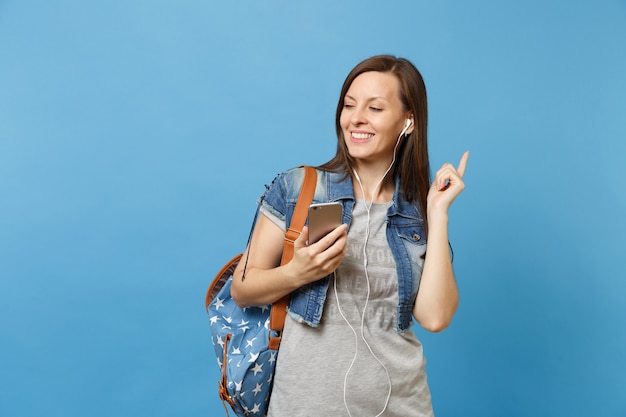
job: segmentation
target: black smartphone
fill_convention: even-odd
[[[308,244],[314,243],[342,224],[342,204],[338,202],[331,202],[329,203],[314,203],[309,206],[308,215],[308,219],[309,235]]]

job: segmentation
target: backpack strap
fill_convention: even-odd
[[[299,236],[308,216],[308,206],[312,203],[317,181],[317,171],[312,167],[308,166],[304,166],[305,172],[305,176],[290,224],[286,231],[281,265],[288,263],[293,258],[294,252],[294,242]],[[286,316],[286,309],[290,299],[289,294],[272,304],[270,316],[269,349],[277,350],[280,344]]]

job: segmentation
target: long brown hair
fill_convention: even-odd
[[[427,121],[428,117],[426,89],[422,76],[414,65],[406,59],[387,55],[379,55],[364,60],[354,67],[345,80],[341,90],[336,111],[336,130],[338,141],[336,155],[329,161],[319,167],[320,169],[335,172],[345,172],[348,176],[353,167],[353,160],[349,155],[342,129],[340,125],[340,118],[344,105],[345,96],[355,78],[363,73],[371,71],[394,74],[399,81],[401,101],[406,111],[410,111],[414,118],[415,127],[410,135],[404,139],[398,150],[397,162],[390,175],[399,175],[401,190],[408,202],[417,203],[426,225],[427,218],[426,207],[427,196],[430,185],[430,169],[428,153],[427,130]]]

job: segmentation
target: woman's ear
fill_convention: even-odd
[[[405,136],[407,136],[411,134],[414,130],[415,125],[414,120],[414,118],[412,114],[411,114],[407,117],[406,121]]]

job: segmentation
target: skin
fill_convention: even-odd
[[[465,187],[462,178],[466,169],[469,152],[465,152],[462,157],[457,168],[446,162],[437,172],[429,191],[427,199],[428,221],[428,245],[417,297],[413,310],[413,315],[423,328],[430,331],[437,332],[443,330],[449,326],[458,306],[459,296],[448,247],[448,211],[452,203]]]
[[[411,133],[414,127],[412,114],[403,107],[399,93],[399,82],[395,76],[389,73],[367,72],[356,77],[347,92],[340,120],[346,143],[362,185],[362,190],[358,181],[353,181],[355,197],[375,202],[386,202],[392,199],[394,191],[394,182],[386,173],[394,158],[394,150],[408,118],[412,121],[406,133]],[[294,258],[285,265],[277,267],[282,253],[284,232],[264,215],[260,215],[250,243],[254,250],[250,252],[245,280],[242,280],[243,262],[235,272],[231,291],[234,299],[242,307],[272,303],[301,286],[325,277],[337,268],[345,255],[347,239],[347,225],[342,225],[314,244],[307,246],[308,232],[306,226],[294,244]],[[427,203],[429,236],[427,252],[417,297],[413,312],[415,319],[427,330],[435,332],[445,329],[450,323],[458,305],[459,296],[448,250],[448,209],[464,187],[463,178],[469,153],[465,152],[457,168],[449,163],[444,164],[437,172],[428,194]]]
[[[399,140],[399,135],[405,125],[407,119],[412,119],[410,112],[405,110],[400,100],[399,91],[399,83],[396,77],[388,73],[372,72],[367,72],[356,77],[347,92],[340,118],[340,123],[348,150],[355,161],[354,167],[357,172],[363,186],[363,191],[357,181],[353,181],[355,197],[379,203],[392,200],[394,189],[394,183],[389,177],[380,182],[392,162],[395,147]],[[414,127],[412,122],[406,133],[411,133]]]

